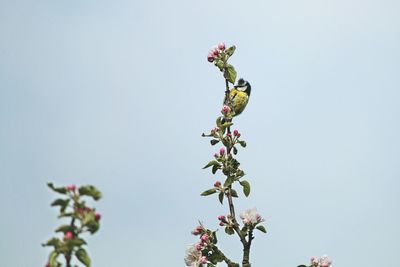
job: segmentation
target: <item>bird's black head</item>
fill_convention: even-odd
[[[248,81],[247,81],[242,78],[241,77],[238,81],[236,86],[235,86],[237,89],[247,93],[248,95],[249,96],[250,96],[251,90],[251,86]]]

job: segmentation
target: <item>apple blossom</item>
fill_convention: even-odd
[[[186,266],[193,267],[198,267],[200,263],[201,253],[201,252],[197,250],[196,245],[191,245],[190,247],[189,245],[186,251],[186,255],[184,259]]]
[[[254,208],[252,209],[248,209],[244,211],[240,214],[240,218],[241,218],[244,224],[249,225],[254,225],[262,221],[263,220],[261,216],[261,215],[258,214],[256,209]]]

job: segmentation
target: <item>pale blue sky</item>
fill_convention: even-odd
[[[100,233],[89,238],[89,250],[95,267],[168,266],[184,266],[183,259],[186,245],[197,241],[190,233],[199,218],[212,228],[217,228],[217,216],[228,212],[215,198],[203,198],[198,195],[217,180],[201,168],[218,148],[211,147],[199,134],[212,128],[223,98],[224,83],[218,71],[205,60],[211,46],[221,41],[238,46],[232,61],[241,76],[251,81],[253,89],[248,108],[235,122],[249,146],[238,155],[253,187],[252,197],[239,199],[238,210],[254,206],[264,215],[269,234],[256,237],[252,253],[253,266],[293,267],[307,262],[312,255],[329,254],[337,267],[393,266],[399,251],[400,199],[400,104],[400,2],[392,0],[222,1],[34,0],[0,0],[0,11],[0,211],[0,266],[15,267],[44,266],[48,251],[39,245],[49,238],[57,225],[56,210],[48,205],[55,196],[44,186],[48,180],[59,184],[96,184],[105,194],[97,208],[104,214]],[[220,236],[221,246],[233,259],[240,259],[240,244],[237,238]]]

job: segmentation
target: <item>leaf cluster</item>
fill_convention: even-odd
[[[89,197],[97,202],[102,196],[101,192],[95,187],[91,185],[82,186],[78,188],[62,187],[56,187],[51,183],[47,183],[48,187],[55,192],[62,195],[51,203],[51,206],[59,207],[59,218],[65,218],[70,219],[70,223],[59,226],[54,232],[63,234],[63,238],[55,236],[42,245],[45,246],[52,247],[53,249],[49,256],[47,267],[61,267],[62,265],[58,259],[60,255],[64,255],[67,267],[71,266],[69,261],[74,257],[85,266],[90,267],[91,265],[91,260],[86,250],[83,246],[87,245],[86,241],[81,236],[82,234],[87,233],[94,234],[100,229],[100,214],[96,213],[96,209],[89,207],[84,199]]]
[[[214,65],[222,72],[225,79],[232,84],[234,84],[236,80],[237,74],[237,73],[233,65],[229,64],[228,63],[229,58],[233,55],[236,49],[237,48],[233,45],[225,50],[220,52],[218,56],[214,62]]]

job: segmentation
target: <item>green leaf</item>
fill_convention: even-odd
[[[77,250],[75,254],[79,261],[83,263],[85,266],[90,267],[91,263],[90,257],[89,256],[87,252],[82,248],[81,248]]]
[[[58,252],[54,250],[54,252],[53,250],[49,256],[49,261],[50,267],[56,267],[58,266],[57,259],[57,258],[59,254]]]
[[[213,236],[212,242],[213,244],[217,244],[218,240],[217,241],[216,231],[213,231],[212,234],[212,238]]]
[[[216,250],[212,250],[212,255],[208,254],[208,260],[213,264],[218,264],[218,263],[223,261],[224,260],[224,256],[220,251]],[[212,265],[215,266],[217,265]]]
[[[223,192],[220,192],[218,196],[220,203],[223,204],[224,194]]]
[[[218,167],[219,165],[218,161],[214,160],[211,161],[206,165],[202,168],[205,169],[209,167],[217,165]]]
[[[243,236],[247,236],[248,228],[246,225],[241,229],[241,232]]]
[[[44,244],[41,245],[43,246],[49,246],[58,247],[60,245],[61,241],[57,238],[52,238],[49,240]]]
[[[216,66],[222,71],[224,66],[224,62],[222,60],[218,59],[214,62],[215,66]]]
[[[231,122],[226,122],[222,124],[222,127],[227,128],[233,125],[235,123]]]
[[[245,174],[243,170],[237,170],[236,175],[236,177],[240,178],[244,176],[245,176]]]
[[[250,193],[250,183],[248,181],[244,180],[239,182],[241,183],[239,184],[241,184],[243,188],[243,192],[246,197],[248,197]]]
[[[235,156],[238,152],[237,148],[234,146],[233,147],[233,153]]]
[[[79,193],[80,195],[84,195],[92,197],[96,201],[100,199],[102,196],[101,192],[95,187],[91,185],[86,185],[88,186],[81,186],[79,189]]]
[[[223,145],[227,147],[229,146],[229,142],[230,143],[228,138],[223,138],[222,141]]]
[[[255,228],[257,229],[264,233],[268,233],[267,232],[264,226],[260,225]]]
[[[60,212],[63,213],[67,207],[70,201],[70,199],[57,199],[51,203],[51,206],[60,206]]]
[[[69,231],[73,231],[75,230],[75,226],[67,225],[63,225],[59,227],[54,231],[56,232],[60,232],[65,233]]]
[[[207,196],[215,193],[218,191],[214,188],[207,190],[202,193],[201,192],[201,196]]]
[[[223,117],[221,116],[216,119],[216,124],[218,128],[219,126],[219,129],[222,125],[222,121]]]
[[[234,233],[234,232],[233,228],[228,226],[228,227],[225,228],[225,233],[227,233],[229,235],[233,235]]]
[[[82,224],[86,226],[87,226],[93,222],[96,222],[95,218],[95,214],[92,210],[91,212],[88,212],[84,214],[84,219],[83,217]]]
[[[211,145],[214,145],[218,143],[219,141],[220,140],[212,139],[214,140],[210,140]]]
[[[215,174],[219,168],[219,165],[214,165],[212,168],[212,173]]]
[[[238,141],[238,142],[241,146],[245,148],[247,145],[245,141],[241,140],[242,141]]]
[[[66,245],[71,248],[74,247],[78,247],[83,245],[86,244],[86,241],[80,238],[73,238],[75,239],[70,239],[65,241]]]
[[[232,45],[234,46],[232,46],[227,49],[226,48],[226,53],[229,57],[233,55],[236,49],[236,46]]]
[[[100,227],[100,225],[98,221],[94,220],[90,221],[86,226],[88,227],[88,231],[92,234],[93,234],[98,231],[98,230]]]
[[[234,178],[235,177],[230,176],[225,180],[224,185],[224,187],[228,187],[229,186],[235,181]]]
[[[66,187],[57,187],[59,188],[54,187],[53,183],[49,182],[48,184],[47,182],[48,187],[52,189],[54,191],[58,193],[65,194],[67,193],[67,191]]]
[[[236,197],[237,199],[238,195],[237,192],[233,189],[231,189],[231,195],[232,197]]]
[[[224,75],[225,79],[229,82],[233,84],[234,84],[236,79],[237,75],[236,71],[232,65],[228,64],[225,70]]]

